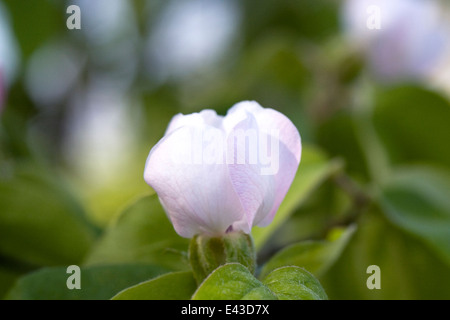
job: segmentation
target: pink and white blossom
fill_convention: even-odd
[[[443,8],[439,1],[431,0],[346,0],[343,7],[342,15],[345,33],[355,46],[360,47],[367,59],[371,72],[381,81],[423,80],[435,71],[441,61],[445,56],[448,48],[450,27],[445,17]]]
[[[253,225],[266,226],[272,221],[293,180],[300,162],[301,154],[301,140],[298,130],[288,118],[276,110],[262,107],[254,101],[244,101],[235,105],[228,111],[226,116],[217,115],[214,110],[204,110],[198,113],[186,115],[178,114],[171,121],[163,138],[152,148],[146,162],[144,174],[145,181],[155,190],[175,229],[181,236],[189,238],[197,234],[220,235],[230,231],[242,231],[249,234]]]

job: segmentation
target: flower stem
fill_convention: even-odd
[[[248,268],[253,274],[256,269],[256,252],[252,236],[241,232],[229,232],[221,236],[213,237],[205,235],[197,235],[192,238],[189,249],[189,260],[197,283],[199,284],[213,271],[220,266],[229,263],[236,262],[241,264]]]

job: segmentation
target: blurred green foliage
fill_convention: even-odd
[[[383,84],[371,78],[363,61],[343,40],[339,19],[339,2],[331,0],[273,1],[231,1],[238,9],[235,37],[221,57],[213,63],[181,76],[160,77],[146,61],[145,46],[159,18],[172,1],[128,1],[133,17],[118,26],[108,40],[88,38],[90,30],[67,30],[65,9],[72,1],[20,1],[6,0],[1,2],[10,16],[12,31],[20,47],[21,69],[8,92],[8,98],[0,119],[0,296],[13,299],[108,299],[124,289],[167,271],[176,272],[156,279],[160,282],[175,277],[188,286],[180,295],[188,297],[194,290],[186,259],[187,241],[175,233],[156,197],[141,178],[148,151],[161,138],[172,116],[179,112],[190,113],[209,107],[222,114],[236,102],[249,99],[286,114],[299,129],[304,147],[303,158],[295,181],[273,225],[263,229],[253,229],[262,271],[277,263],[275,253],[288,245],[293,245],[280,254],[312,272],[320,281],[329,299],[450,299],[450,148],[450,102],[447,94],[422,83]],[[95,159],[95,146],[81,154],[69,142],[75,112],[84,105],[83,94],[91,91],[99,80],[113,83],[111,92],[120,92],[124,98],[124,113],[130,118],[118,117],[127,125],[113,126],[115,134],[132,137],[106,157]],[[31,93],[27,77],[29,63],[35,54],[49,43],[68,45],[81,61],[76,67],[78,74],[58,100],[39,101]],[[66,267],[72,264],[81,265],[84,279],[82,292],[70,292],[65,285]],[[368,290],[366,269],[372,264],[381,268],[381,289]],[[153,280],[133,288],[149,298],[155,298],[146,285],[155,286]],[[75,135],[94,140],[96,136],[82,135],[87,129],[83,121]],[[79,3],[82,12],[89,9],[86,1]],[[343,242],[335,233],[348,235]],[[116,158],[122,160],[118,166],[111,166]],[[104,166],[108,175],[98,174]],[[130,62],[135,66],[129,71],[126,67]]]
[[[80,272],[82,275],[82,290],[56,290],[54,288],[65,287],[67,279],[70,274],[66,273],[66,267],[52,267],[44,268],[26,275],[20,279],[6,297],[5,299],[16,300],[92,300],[109,299],[118,292],[135,284],[160,275],[161,274],[167,272],[167,270],[150,265],[134,264],[126,265],[106,265],[82,268]]]

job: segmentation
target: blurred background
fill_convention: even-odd
[[[450,10],[448,1],[430,0],[284,0],[280,1],[222,0],[80,0],[76,1],[36,0],[28,1],[0,0],[0,296],[4,295],[19,277],[42,267],[79,264],[108,225],[129,202],[151,191],[142,178],[145,161],[150,149],[163,135],[169,120],[177,113],[193,113],[209,107],[223,115],[234,103],[244,100],[257,100],[262,106],[276,109],[288,116],[299,129],[304,146],[316,149],[329,161],[341,161],[340,171],[324,180],[273,239],[274,248],[305,239],[320,239],[331,226],[357,224],[358,228],[349,245],[320,281],[331,299],[450,299]],[[366,268],[373,263],[381,268],[382,290],[368,290]],[[81,29],[69,29],[66,24],[72,13],[65,12],[70,4],[80,7]]]

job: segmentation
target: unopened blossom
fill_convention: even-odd
[[[214,110],[204,110],[198,113],[186,115],[178,114],[171,121],[163,138],[152,148],[146,162],[144,174],[145,181],[155,190],[175,229],[181,236],[189,238],[197,234],[221,235],[231,231],[239,231],[250,233],[252,226],[266,226],[272,221],[295,176],[301,158],[301,140],[297,129],[287,117],[275,110],[261,107],[257,102],[245,101],[235,105],[228,111],[226,116],[217,115]]]
[[[436,68],[445,55],[448,39],[449,26],[442,13],[442,8],[438,1],[430,0],[347,0],[344,4],[342,13],[344,26],[346,34],[356,46],[360,46],[367,58],[372,73],[379,79],[383,81],[392,81],[418,79],[423,79],[430,75]]]

